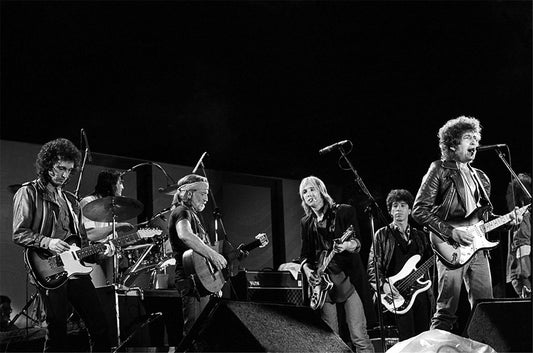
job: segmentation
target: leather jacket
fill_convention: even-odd
[[[375,233],[375,240],[371,247],[369,255],[367,268],[369,280],[373,290],[376,291],[376,275],[374,262],[374,258],[376,259],[378,266],[381,288],[386,278],[386,269],[388,269],[394,252],[396,239],[394,237],[392,228],[388,225],[381,228]],[[432,256],[432,251],[426,234],[412,227],[410,229],[411,238],[417,243],[420,254],[424,260]],[[374,248],[374,244],[377,246],[376,251]]]
[[[432,231],[438,234],[446,240],[452,236],[453,226],[444,221],[450,221],[464,219],[466,215],[465,202],[465,186],[458,168],[455,161],[443,161],[439,160],[432,162],[426,174],[423,179],[414,202],[412,216],[419,224],[427,227]],[[489,200],[490,192],[490,180],[480,169],[472,168],[475,173],[474,177],[480,191],[479,200],[482,206],[488,206],[490,212],[484,216],[492,215],[492,205]]]
[[[48,249],[49,243],[52,238],[56,220],[53,210],[61,207],[55,201],[53,196],[42,181],[38,179],[33,181],[25,183],[16,193],[14,197],[13,218],[13,233],[12,240],[17,244],[26,247],[35,247]],[[64,195],[66,196],[69,212],[74,225],[75,233],[81,237],[82,247],[87,245],[87,239],[85,233],[79,231],[84,229],[79,222],[80,218],[80,209],[77,199],[73,193],[63,190]]]

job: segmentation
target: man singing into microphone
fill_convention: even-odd
[[[490,192],[490,181],[484,172],[471,166],[481,137],[481,123],[475,118],[462,116],[445,123],[438,131],[441,160],[432,162],[420,186],[414,203],[412,216],[420,224],[425,226],[442,239],[466,246],[472,244],[473,234],[456,228],[451,224],[469,225],[495,217],[492,213],[492,205],[489,198]],[[470,260],[461,267],[451,270],[439,259],[437,260],[438,278],[438,294],[436,311],[432,319],[431,329],[439,329],[451,331],[457,319],[456,315],[462,283],[464,280],[471,306],[479,299],[494,297],[487,251],[479,251],[474,254]],[[515,220],[520,222],[522,217]]]

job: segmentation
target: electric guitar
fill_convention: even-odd
[[[208,245],[214,250],[225,257],[228,262],[228,266],[222,270],[217,270],[209,260],[200,254],[190,249],[184,252],[182,259],[185,273],[193,276],[195,284],[201,295],[213,294],[220,291],[228,278],[232,275],[232,270],[234,266],[235,260],[239,260],[249,251],[258,247],[261,248],[266,246],[269,242],[267,235],[263,232],[255,236],[255,240],[245,245],[241,245],[236,250],[228,241],[220,241],[213,245]]]
[[[386,293],[381,293],[381,301],[384,307],[384,311],[389,311],[396,314],[404,314],[409,311],[413,304],[417,295],[429,289],[431,285],[431,280],[422,281],[422,276],[428,269],[432,267],[435,261],[435,255],[433,255],[427,260],[417,269],[415,266],[420,260],[421,256],[417,254],[409,258],[400,271],[395,275],[388,278],[387,283],[383,286],[383,290],[390,290],[389,285],[394,287],[398,292],[397,296],[390,292]]]
[[[80,248],[80,239],[78,235],[71,235],[65,241],[70,245],[70,249],[59,254],[49,250],[29,247],[24,250],[24,260],[31,276],[39,286],[45,289],[55,289],[67,282],[68,278],[74,275],[85,275],[90,273],[94,268],[86,266],[82,263],[83,259],[91,255],[104,252],[106,248],[105,243],[99,243],[82,248]],[[134,243],[143,238],[150,238],[163,232],[159,229],[150,229],[140,229],[136,232],[121,236],[116,239],[110,240],[116,248],[129,244]]]
[[[470,233],[473,237],[473,242],[469,245],[461,245],[450,238],[448,241],[438,234],[430,231],[430,240],[433,249],[441,261],[450,269],[456,269],[461,267],[469,261],[477,251],[492,249],[499,245],[499,241],[492,242],[486,239],[485,234],[494,229],[511,221],[511,214],[515,214],[513,211],[488,222],[479,221],[475,217],[475,213],[470,217],[460,222],[449,222],[454,228],[464,230]],[[521,216],[530,206],[530,204],[520,208],[515,212]]]
[[[320,309],[324,304],[327,294],[333,286],[333,283],[327,273],[325,272],[335,253],[335,252],[332,248],[329,253],[325,250],[320,254],[319,261],[319,265],[316,271],[316,275],[320,278],[320,282],[316,285],[309,283],[307,290],[310,303],[310,307],[314,310]],[[338,241],[338,243],[343,243],[354,233],[354,229],[352,225],[350,225]]]

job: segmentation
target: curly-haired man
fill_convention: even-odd
[[[495,217],[492,213],[492,205],[489,198],[490,192],[490,180],[484,172],[471,166],[475,158],[481,137],[481,126],[479,120],[472,117],[460,116],[445,123],[438,131],[441,160],[432,162],[422,182],[415,199],[412,216],[419,224],[423,225],[444,241],[465,246],[471,245],[474,239],[472,233],[453,226],[459,224],[472,224]],[[479,299],[492,298],[493,294],[488,255],[485,251],[478,251],[463,266],[452,269],[447,267],[441,259],[437,259],[438,281],[438,293],[436,311],[432,319],[431,328],[451,331],[457,319],[456,312],[458,308],[461,287],[464,280],[471,306]],[[512,222],[521,221],[521,216]]]
[[[38,179],[24,184],[17,192],[14,197],[13,226],[13,241],[17,244],[40,253],[58,254],[70,250],[70,244],[66,240],[78,235],[82,247],[88,243],[84,228],[80,223],[81,214],[77,199],[74,194],[62,189],[80,164],[81,154],[71,141],[60,137],[43,145],[37,157],[36,164]],[[106,320],[95,289],[88,275],[73,275],[56,289],[48,289],[41,285],[38,288],[43,302],[46,315],[47,330],[44,351],[69,351],[67,345],[67,320],[70,313],[68,303],[70,303],[84,321],[89,331],[92,351],[110,351]],[[111,246],[106,246],[106,255],[111,256],[113,252]]]

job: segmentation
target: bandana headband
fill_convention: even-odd
[[[209,189],[209,185],[207,182],[199,181],[200,182],[196,182],[185,184],[183,185],[178,188],[178,191],[186,191],[190,190],[203,188],[207,190]]]

